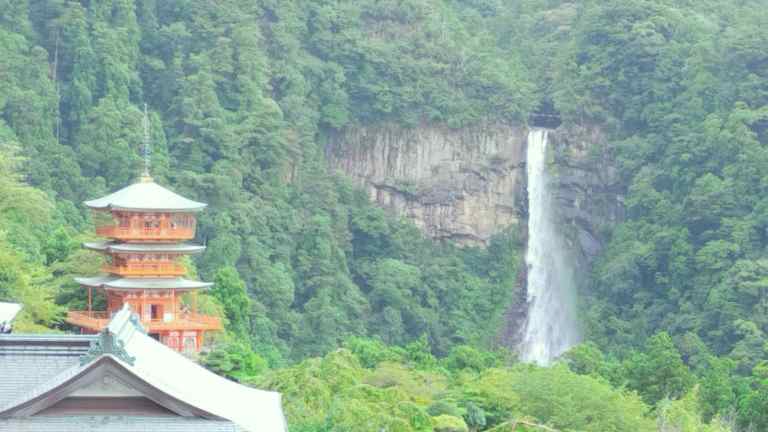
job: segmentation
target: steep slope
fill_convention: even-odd
[[[326,152],[330,167],[351,176],[357,184],[365,188],[371,200],[396,215],[411,219],[426,235],[439,240],[451,240],[464,245],[486,245],[492,235],[519,221],[522,207],[518,201],[522,194],[524,152],[526,127],[493,124],[459,129],[430,125],[414,128],[405,128],[392,125],[348,129],[332,136]]]

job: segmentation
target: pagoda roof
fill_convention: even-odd
[[[99,242],[89,242],[83,243],[83,246],[88,249],[100,251],[123,253],[158,252],[182,253],[187,254],[199,253],[205,250],[205,246],[192,244],[180,243],[122,243],[107,241],[101,241]]]
[[[147,335],[129,306],[125,305],[99,335],[89,336],[51,335],[45,338],[10,335],[0,336],[0,357],[3,361],[3,379],[0,384],[0,430],[63,431],[89,430],[95,418],[105,421],[98,424],[98,430],[131,431],[135,430],[285,432],[287,428],[282,410],[280,394],[244,386],[216,375]],[[148,418],[141,415],[108,415],[104,412],[76,414],[85,421],[78,430],[72,418],[49,416],[47,410],[61,401],[92,393],[96,390],[104,397],[117,397],[127,395],[141,395],[167,410],[169,415]],[[50,340],[62,337],[62,345],[72,345],[72,350],[62,350],[61,345],[49,351]]]
[[[74,279],[82,285],[99,288],[122,290],[180,289],[193,289],[206,288],[212,286],[212,283],[190,280],[182,278],[126,278],[115,276],[103,275],[94,277],[78,277]]]
[[[104,209],[134,211],[150,211],[183,212],[201,211],[207,204],[190,200],[179,195],[165,188],[150,180],[142,180],[101,198],[85,201],[85,205],[93,209]]]

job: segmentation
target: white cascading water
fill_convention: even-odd
[[[548,129],[532,129],[528,135],[527,158],[526,164],[528,195],[528,243],[526,257],[528,314],[520,349],[520,354],[523,361],[546,365],[579,341],[579,332],[576,311],[576,286],[574,265],[559,227],[554,197],[549,188],[549,178],[547,170],[547,147]]]

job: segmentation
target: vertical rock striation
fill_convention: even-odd
[[[606,138],[598,127],[572,126],[558,128],[549,134],[549,143],[553,150],[554,164],[556,168],[556,207],[565,226],[569,244],[578,254],[584,268],[588,268],[601,251],[612,225],[622,220],[624,216],[623,193],[620,176],[613,163]],[[585,277],[588,272],[581,272]]]
[[[520,219],[519,202],[524,174],[524,149],[527,127],[494,124],[458,130],[435,126],[426,126],[410,129],[389,125],[349,129],[331,136],[325,152],[331,168],[345,173],[366,189],[372,201],[396,214],[410,219],[432,238],[450,240],[469,245],[485,245],[492,235]]]

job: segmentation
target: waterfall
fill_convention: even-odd
[[[547,147],[548,129],[532,129],[528,136],[527,159],[526,164],[528,192],[528,243],[526,256],[527,276],[527,302],[528,308],[527,319],[520,348],[521,360],[545,365],[578,342],[579,334],[576,312],[576,287],[574,262],[560,229],[554,196],[550,189],[547,167]]]

